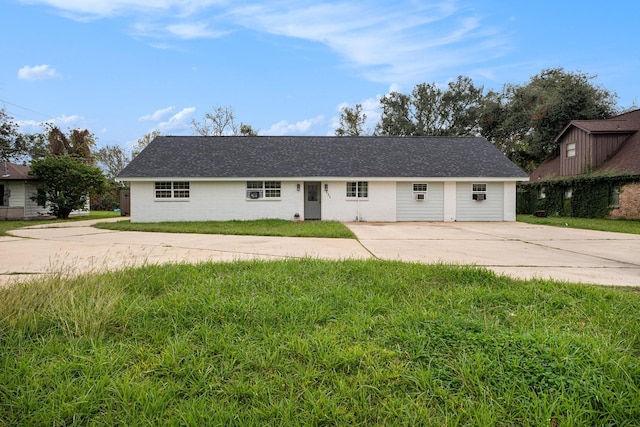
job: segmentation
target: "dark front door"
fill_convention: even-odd
[[[305,200],[304,209],[304,220],[317,220],[321,219],[321,193],[320,189],[321,183],[319,182],[306,182],[304,185]]]

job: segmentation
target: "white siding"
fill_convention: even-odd
[[[303,214],[303,191],[297,191],[296,182],[281,182],[281,198],[276,200],[265,199],[253,200],[246,200],[246,181],[236,182],[204,182],[190,181],[190,198],[183,200],[155,200],[154,182],[131,182],[131,222],[138,222],[229,220],[233,219],[242,220],[249,220],[271,218],[293,219],[295,213]]]
[[[30,198],[36,194],[38,188],[37,184],[31,181],[27,181],[25,182],[13,182],[10,187],[12,192],[10,200],[10,206],[17,206],[24,207],[24,217],[29,218],[49,215],[49,209],[38,205],[38,204]]]
[[[346,194],[346,181],[333,181],[327,183],[328,187],[328,191],[324,190],[324,182],[322,185],[322,219],[348,222],[357,221],[380,222],[396,222],[396,209],[395,205],[396,195],[396,182],[378,182],[368,181],[368,199],[347,199]],[[366,181],[366,179],[358,179],[358,181]]]
[[[456,221],[503,221],[505,207],[504,206],[504,183],[500,182],[484,182],[480,179],[473,183],[486,183],[487,192],[486,193],[486,200],[482,201],[477,201],[472,199],[472,182],[458,182],[456,185]]]
[[[7,181],[5,184],[5,188],[7,188],[10,190],[11,194],[9,198],[9,207],[25,207],[26,200],[31,196],[27,197],[25,193],[25,188],[26,184],[22,181]]]
[[[487,184],[487,199],[483,201],[472,200],[472,182],[428,182],[427,200],[423,202],[413,201],[413,182],[378,181],[368,181],[368,197],[364,199],[347,199],[346,194],[346,181],[321,181],[321,216],[322,220],[384,222],[410,221],[515,221],[515,183],[485,182],[479,180],[474,182]],[[227,220],[235,219],[246,220],[269,218],[293,219],[296,212],[304,220],[304,182],[281,182],[281,198],[277,200],[262,199],[256,200],[246,200],[246,181],[228,182],[206,182],[190,181],[190,198],[183,200],[155,200],[154,182],[131,182],[131,221],[138,222]],[[299,183],[302,190],[296,190]]]
[[[396,205],[397,211],[397,221],[444,221],[444,183],[432,182],[427,182],[427,193],[425,201],[416,201],[414,198],[413,187],[413,183],[409,182],[397,182],[397,189]]]

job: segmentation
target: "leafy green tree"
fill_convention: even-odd
[[[252,128],[250,124],[241,123],[239,133],[240,131],[240,135],[245,136],[258,136],[258,132]]]
[[[353,108],[346,106],[341,109],[340,121],[339,126],[335,131],[335,136],[358,136],[365,135],[366,133],[364,126],[366,122],[367,116],[362,110],[362,104],[357,103]]]
[[[31,165],[30,174],[38,179],[41,184],[37,194],[32,197],[40,206],[50,206],[50,212],[58,218],[67,218],[72,211],[78,209],[84,209],[91,193],[100,193],[106,189],[106,179],[100,169],[87,163],[82,159],[68,155],[51,155],[42,159],[33,161]]]
[[[563,68],[546,69],[534,76],[524,85],[505,85],[501,94],[493,93],[488,99],[484,107],[481,122],[482,134],[522,167],[530,170],[547,159],[559,155],[559,145],[554,140],[566,125],[572,120],[605,119],[615,114],[617,109],[617,95],[593,83],[594,76],[578,72],[566,72]]]
[[[415,134],[415,124],[412,119],[412,101],[411,96],[394,91],[380,99],[382,112],[380,121],[376,127],[375,134],[389,136],[410,136]]]
[[[22,136],[26,149],[26,156],[30,161],[41,159],[49,155],[49,150],[47,138],[46,134],[40,133],[35,134],[23,134]]]
[[[484,103],[484,88],[475,86],[470,78],[460,76],[454,81],[449,83],[445,89],[441,89],[436,83],[429,84],[423,83],[416,86],[410,95],[394,92],[384,97],[380,101],[382,109],[381,119],[376,129],[376,133],[380,135],[419,136],[457,136],[476,135],[480,132],[479,119]]]
[[[14,122],[13,117],[8,114],[5,108],[0,108],[0,160],[5,161],[16,161],[26,153],[26,149],[23,138],[21,136],[18,129],[18,125]]]
[[[445,90],[440,89],[435,83],[429,84],[420,84],[415,87],[412,93],[412,102],[415,120],[415,135],[444,136],[465,136],[479,133],[478,119],[484,102],[483,88],[475,86],[470,78],[459,76],[456,81],[450,82]]]

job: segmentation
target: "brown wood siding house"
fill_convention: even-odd
[[[622,114],[609,119],[601,120],[572,120],[554,140],[560,144],[560,155],[543,163],[530,174],[530,182],[557,179],[589,173],[616,175],[640,175],[640,109]],[[620,207],[615,209],[611,213],[612,217],[619,217],[640,219],[640,183],[630,183],[620,189]]]

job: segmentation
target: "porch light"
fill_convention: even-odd
[[[328,183],[326,183],[325,182],[324,187],[325,192],[328,192]]]
[[[301,188],[301,186],[299,182],[297,185],[297,191],[299,192]]]

